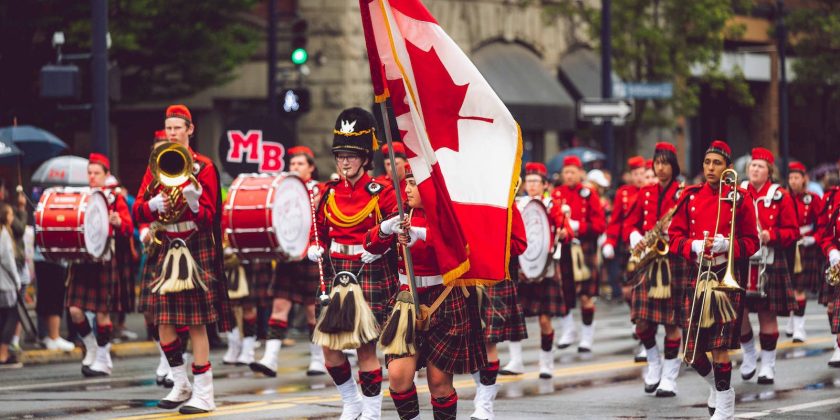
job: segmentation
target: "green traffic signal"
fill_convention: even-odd
[[[290,58],[292,62],[296,65],[300,65],[305,64],[308,59],[308,51],[304,48],[296,48],[291,54]]]

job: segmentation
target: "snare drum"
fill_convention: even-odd
[[[243,261],[252,261],[276,259],[282,256],[285,260],[299,261],[304,257],[309,243],[309,236],[312,224],[309,192],[304,183],[295,175],[288,173],[278,174],[241,174],[235,179],[228,192],[228,199],[223,208],[223,223],[232,248]]]
[[[110,258],[108,251],[111,228],[109,221],[109,212],[107,200],[102,192],[88,188],[53,187],[46,190],[40,199],[34,215],[35,223],[36,243],[45,257],[54,260],[62,260],[76,262],[104,261]]]

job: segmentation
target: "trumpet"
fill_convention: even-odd
[[[698,271],[686,337],[685,344],[683,348],[684,359],[687,364],[692,364],[696,357],[700,333],[702,328],[709,328],[714,325],[716,318],[728,323],[736,318],[736,314],[725,292],[738,292],[743,291],[734,276],[734,244],[737,202],[738,198],[737,187],[737,172],[732,169],[726,169],[722,174],[719,183],[719,193],[715,228],[712,237],[716,236],[720,227],[721,206],[724,201],[731,201],[731,217],[729,241],[729,246],[727,252],[727,263],[723,279],[719,280],[718,274],[712,270],[713,264],[712,260],[704,258],[705,250],[698,255]],[[691,339],[694,344],[694,350],[690,356],[686,354],[687,346]],[[728,185],[732,187],[727,197],[723,196],[723,185]],[[710,237],[708,231],[704,231],[704,245]],[[700,303],[696,321],[694,316],[699,299]],[[697,320],[697,326],[693,325]],[[713,315],[712,311],[718,312]]]
[[[185,146],[172,142],[167,142],[156,147],[150,157],[149,168],[157,184],[163,186],[163,193],[168,196],[170,206],[164,214],[159,215],[159,220],[164,223],[173,223],[178,221],[187,207],[187,203],[182,194],[182,185],[188,181],[192,182],[197,188],[198,182],[192,172],[194,164],[191,153]]]

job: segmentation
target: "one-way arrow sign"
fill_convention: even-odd
[[[596,98],[594,99],[583,99],[578,102],[578,119],[585,121],[590,121],[596,123],[601,123],[608,120],[615,124],[621,125],[633,112],[632,102],[620,99],[602,99]]]

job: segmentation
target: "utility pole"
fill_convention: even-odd
[[[275,118],[278,114],[277,81],[276,82],[277,72],[277,25],[276,0],[268,0],[268,17],[267,40],[268,44],[267,48],[268,70],[268,93],[267,91],[268,100],[269,118]]]
[[[109,157],[109,114],[108,91],[108,47],[107,43],[108,23],[108,0],[91,0],[92,12],[92,58],[91,62],[92,70],[92,101],[93,105],[91,126],[92,146],[93,151]]]
[[[784,7],[784,0],[777,0],[777,34],[778,50],[780,70],[779,91],[779,131],[781,162],[781,172],[785,180],[787,179],[789,158],[789,142],[788,99],[788,91],[786,69],[786,29],[784,23],[785,12]]]
[[[606,100],[612,98],[611,59],[611,0],[602,0],[601,38],[602,84],[602,97]],[[602,146],[607,158],[607,168],[613,176],[613,180],[619,178],[615,172],[615,168],[616,170],[613,124],[609,118],[605,118],[602,124]]]

